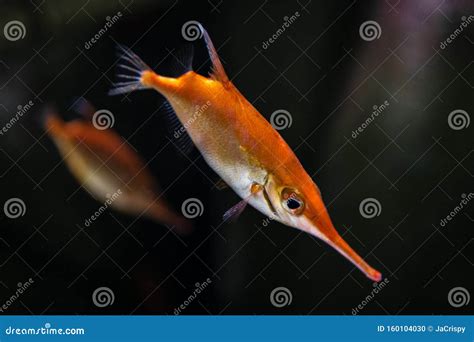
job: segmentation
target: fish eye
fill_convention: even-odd
[[[304,207],[304,202],[300,196],[295,192],[295,190],[288,188],[284,188],[281,194],[283,207],[292,214],[296,215],[300,215],[303,211]]]
[[[298,200],[291,198],[289,198],[286,203],[287,207],[292,210],[294,210],[298,209],[302,205]]]

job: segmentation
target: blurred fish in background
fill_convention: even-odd
[[[86,99],[80,98],[75,101],[74,108],[87,119],[64,122],[53,109],[46,109],[44,121],[45,130],[55,143],[67,166],[82,186],[99,202],[106,203],[115,209],[138,217],[145,216],[159,223],[168,225],[182,234],[188,233],[191,226],[190,221],[175,212],[162,197],[160,187],[143,160],[131,146],[113,130],[114,115],[108,109],[96,110]],[[87,220],[86,225],[90,225]]]

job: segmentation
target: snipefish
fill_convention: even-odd
[[[183,72],[180,77],[167,77],[157,74],[129,49],[121,46],[123,64],[119,65],[127,73],[118,75],[123,82],[119,83],[110,91],[111,95],[126,93],[140,89],[154,89],[164,96],[194,143],[212,169],[243,199],[225,214],[225,218],[240,214],[248,203],[262,213],[288,226],[302,230],[326,242],[360,269],[366,276],[375,281],[381,281],[381,273],[370,266],[346,243],[336,230],[330,218],[317,185],[304,169],[292,150],[275,129],[239,91],[228,78],[211,40],[205,29],[199,24],[200,31],[206,43],[212,64],[212,70],[209,78],[192,71],[192,57],[182,60]]]
[[[136,153],[120,135],[110,128],[97,128],[89,121],[77,119],[66,123],[53,109],[47,108],[44,117],[44,123],[45,129],[57,147],[68,168],[83,188],[87,191],[99,202],[107,202],[113,208],[121,212],[136,216],[145,216],[161,224],[167,225],[181,233],[187,233],[191,226],[190,222],[175,212],[172,208],[160,195],[160,187],[141,157]],[[82,103],[81,108],[91,107],[88,103]]]

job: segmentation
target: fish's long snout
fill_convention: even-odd
[[[326,242],[357,267],[369,278],[374,281],[379,282],[382,277],[381,273],[373,268],[352,249],[349,245],[339,234],[334,227],[326,212],[322,215],[324,219],[316,219],[315,222],[310,222],[313,226],[311,230],[314,235]]]
[[[382,277],[381,273],[373,268],[368,264],[349,246],[345,240],[344,240],[338,235],[337,239],[332,240],[328,240],[327,243],[331,245],[336,250],[350,261],[366,275],[370,279],[377,282],[381,281]]]

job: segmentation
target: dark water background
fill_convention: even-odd
[[[0,125],[6,125],[19,107],[33,100],[34,106],[0,138],[0,168],[1,204],[14,197],[25,201],[26,214],[14,220],[2,215],[0,227],[0,305],[16,292],[17,286],[31,278],[35,281],[4,313],[93,314],[170,314],[192,294],[198,282],[213,281],[182,313],[187,314],[350,314],[373,290],[374,284],[332,249],[308,235],[274,222],[266,224],[263,215],[249,207],[235,223],[222,224],[222,214],[240,199],[230,189],[219,191],[213,186],[217,178],[196,152],[185,158],[169,143],[166,119],[156,111],[162,98],[150,90],[123,97],[106,96],[115,73],[116,41],[129,46],[160,72],[167,73],[168,54],[186,43],[181,34],[183,24],[193,19],[202,22],[209,32],[234,83],[268,120],[275,110],[284,109],[291,114],[292,126],[280,132],[319,186],[336,227],[353,248],[388,279],[387,285],[359,311],[363,314],[472,314],[472,303],[456,308],[448,303],[449,290],[460,286],[472,293],[473,256],[472,249],[474,211],[472,202],[443,227],[439,224],[474,187],[473,124],[456,131],[448,125],[448,115],[458,108],[473,116],[474,53],[474,22],[442,50],[440,46],[474,10],[470,1],[346,1],[129,1],[0,1],[1,26],[19,19],[27,30],[24,38],[13,42],[0,35]],[[144,157],[177,211],[185,199],[195,196],[205,205],[203,215],[195,220],[196,229],[189,237],[179,237],[145,218],[138,219],[110,210],[86,229],[83,222],[100,206],[72,177],[53,144],[40,126],[41,107],[53,103],[67,120],[76,117],[69,109],[74,96],[84,96],[97,106],[114,112],[116,130]],[[93,304],[92,292],[103,285],[114,291],[114,304],[100,309]],[[382,207],[379,216],[369,219],[360,216],[359,205],[366,198],[376,198]],[[292,294],[292,303],[280,309],[271,304],[270,294],[277,287],[286,287]],[[375,20],[382,30],[379,39],[364,41],[358,29],[367,20]],[[118,10],[123,16],[87,50],[85,45]],[[301,15],[266,49],[263,45],[296,10]],[[390,105],[354,139],[353,132],[386,100]],[[196,41],[195,65],[208,69],[207,56],[201,41]]]

